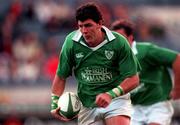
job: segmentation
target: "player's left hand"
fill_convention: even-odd
[[[97,106],[105,108],[106,107],[109,105],[112,99],[111,96],[106,93],[102,93],[96,96],[96,101],[95,102]]]
[[[52,116],[59,120],[66,122],[71,120],[73,119],[68,119],[60,115],[59,112],[60,108],[58,108],[51,111]]]

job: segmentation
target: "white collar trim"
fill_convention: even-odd
[[[73,40],[77,42],[79,41],[82,35],[82,34],[79,29],[78,29],[72,39]]]
[[[90,47],[86,45],[83,41],[80,41],[81,44],[89,48],[94,51],[98,50],[100,48],[107,43],[108,43],[108,40],[107,39],[105,40],[101,43],[95,47]]]
[[[132,46],[132,50],[135,56],[138,52],[136,46],[136,41],[133,41]]]

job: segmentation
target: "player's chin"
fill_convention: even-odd
[[[93,41],[91,38],[92,37],[85,37],[85,41],[89,44],[91,44],[89,45],[93,44],[92,40]]]

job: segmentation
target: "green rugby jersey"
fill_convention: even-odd
[[[132,49],[134,53],[139,61],[142,68],[141,72],[140,73],[140,84],[136,89],[131,92],[131,96],[132,102],[133,104],[148,105],[154,104],[154,103],[162,101],[169,99],[169,95],[172,88],[172,81],[170,75],[167,68],[172,68],[172,65],[177,55],[177,52],[165,48],[161,48],[157,46],[150,43],[138,43],[134,42],[132,46]]]
[[[88,47],[85,42],[80,31],[78,30],[71,33],[67,36],[63,45],[60,56],[60,62],[57,71],[57,75],[61,77],[66,78],[72,74],[72,70],[73,68],[76,79],[78,83],[78,95],[80,99],[85,107],[92,107],[96,106],[95,103],[95,99],[97,94],[106,92],[112,89],[118,85],[127,77],[131,76],[136,74],[139,66],[137,60],[124,37],[116,33],[111,31],[105,27],[102,28],[105,33],[106,39],[102,43],[95,47]]]

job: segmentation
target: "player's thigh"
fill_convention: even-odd
[[[106,125],[130,125],[130,118],[128,116],[118,115],[120,116],[116,116],[105,119],[105,121]]]
[[[109,106],[104,109],[101,109],[101,112],[103,112],[104,116],[105,119],[117,116],[124,116],[131,117],[132,111],[132,106],[131,101],[129,95],[129,94],[125,95],[124,96],[113,99]]]
[[[132,112],[132,107],[131,102],[129,96],[129,94],[122,96],[117,98],[113,100],[112,100],[111,104],[107,107],[108,108],[102,111],[103,112],[104,112],[105,121],[106,125],[129,125],[130,123],[130,119]]]
[[[147,121],[148,119],[145,112],[144,113],[145,110],[142,106],[138,105],[137,106],[133,106],[133,112],[131,118],[131,125],[144,125]]]
[[[96,111],[92,111],[95,109],[93,109],[82,107],[79,113],[78,118],[78,125],[86,125],[87,123],[87,125],[94,122],[95,116],[94,112]]]
[[[78,125],[104,125],[104,122],[100,116],[100,111],[99,113],[98,108],[87,108],[82,106],[82,107],[78,116]]]
[[[158,124],[163,125],[170,125],[170,124],[173,114],[174,111],[172,105],[169,101],[165,101],[165,102],[158,103],[153,105],[152,106],[149,110],[150,110],[150,112],[148,116],[148,125],[150,125],[151,122],[151,125],[152,125],[156,123],[158,125]]]

